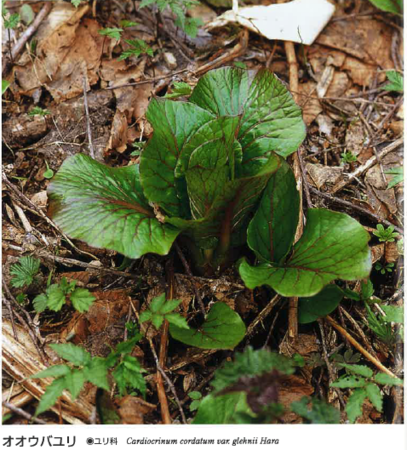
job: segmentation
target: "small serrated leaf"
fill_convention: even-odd
[[[77,398],[82,388],[85,381],[85,376],[83,370],[79,370],[75,369],[65,376],[66,385],[66,389],[70,392],[74,400]]]
[[[362,365],[354,365],[343,363],[338,363],[338,366],[345,368],[350,372],[355,373],[353,374],[364,376],[362,377],[370,378],[373,376],[373,372],[369,367]]]
[[[361,378],[353,376],[346,376],[340,378],[336,381],[330,384],[330,386],[340,388],[342,389],[347,388],[360,388],[365,386],[367,382],[364,378]]]
[[[356,389],[348,399],[345,410],[349,419],[350,423],[354,423],[358,417],[362,415],[362,406],[364,401],[367,396],[367,392],[363,389]]]
[[[378,383],[385,385],[394,386],[399,386],[403,385],[403,380],[399,379],[400,378],[393,377],[385,373],[379,373],[375,375],[374,380]]]
[[[86,380],[92,383],[96,386],[102,389],[109,391],[110,388],[107,376],[108,374],[108,365],[106,359],[98,357],[94,357],[96,358],[92,358],[91,362],[86,365],[83,370],[84,375]]]
[[[39,313],[43,312],[47,307],[48,299],[47,295],[45,294],[40,294],[35,297],[33,301],[33,306],[36,312]]]
[[[181,316],[182,315],[175,313],[171,313],[173,314],[169,314],[165,315],[165,319],[171,324],[172,324],[180,328],[188,329],[190,328],[185,318]]]
[[[41,397],[39,404],[36,410],[35,416],[37,416],[43,412],[44,412],[50,408],[55,404],[57,400],[66,388],[66,381],[64,377],[62,377],[54,380],[46,389],[44,393]]]
[[[31,376],[30,378],[36,379],[49,377],[53,377],[57,378],[66,375],[71,372],[71,369],[66,365],[55,365],[46,369]]]
[[[76,288],[71,295],[70,299],[75,309],[80,312],[84,312],[88,311],[91,305],[92,305],[96,298],[93,294],[90,293],[88,289],[80,288]]]
[[[65,295],[64,293],[58,284],[53,284],[47,288],[46,293],[48,299],[47,304],[47,306],[50,310],[55,311],[59,311],[65,303]]]
[[[89,353],[81,347],[75,345],[70,343],[66,344],[50,344],[50,347],[62,358],[78,366],[86,366],[91,361],[91,357]]]
[[[382,394],[379,387],[376,384],[372,383],[368,383],[365,388],[367,395],[368,398],[374,407],[380,412],[382,412],[383,401]]]
[[[154,313],[160,312],[161,308],[162,308],[166,301],[166,297],[165,293],[162,293],[162,294],[154,298],[151,302],[149,306],[149,309]]]

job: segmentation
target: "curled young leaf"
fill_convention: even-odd
[[[254,217],[251,221],[248,228],[248,237],[247,241],[249,246],[256,254],[261,261],[274,262],[278,263],[286,256],[292,246],[299,218],[299,211],[300,203],[294,175],[288,164],[282,160],[280,167],[270,178],[262,196],[260,204]]]

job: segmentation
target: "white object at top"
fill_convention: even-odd
[[[262,35],[271,40],[282,40],[289,41],[311,45],[329,21],[335,11],[335,6],[327,0],[295,0],[288,3],[265,6],[251,6],[227,11],[216,19],[207,25],[205,29],[211,29],[225,25],[229,23],[238,23],[252,31]]]

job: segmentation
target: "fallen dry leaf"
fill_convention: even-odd
[[[138,397],[130,396],[125,396],[117,401],[118,407],[118,412],[122,420],[122,424],[144,424],[144,415],[150,413],[156,409],[156,406],[150,403],[149,403]]]
[[[341,178],[343,173],[343,167],[327,166],[320,164],[315,164],[307,163],[306,167],[311,183],[315,185],[319,189],[327,184],[334,184],[338,182]]]

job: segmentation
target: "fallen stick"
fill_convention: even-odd
[[[395,375],[391,371],[381,364],[381,362],[363,348],[348,332],[333,319],[329,315],[324,318],[338,331],[363,355],[370,361],[380,370],[393,378],[399,378]]]
[[[354,179],[361,175],[365,172],[370,168],[380,159],[380,160],[388,154],[396,149],[404,143],[404,138],[400,138],[395,141],[384,148],[377,156],[375,155],[373,156],[362,165],[358,167],[355,171],[347,175],[347,179],[341,181],[334,186],[330,192],[332,195],[336,193],[350,183]]]
[[[52,2],[46,2],[34,20],[30,25],[20,37],[11,52],[11,60],[5,60],[2,71],[3,75],[3,79],[7,75],[17,57],[21,52],[30,38],[36,31],[41,23],[49,13],[52,8]]]

